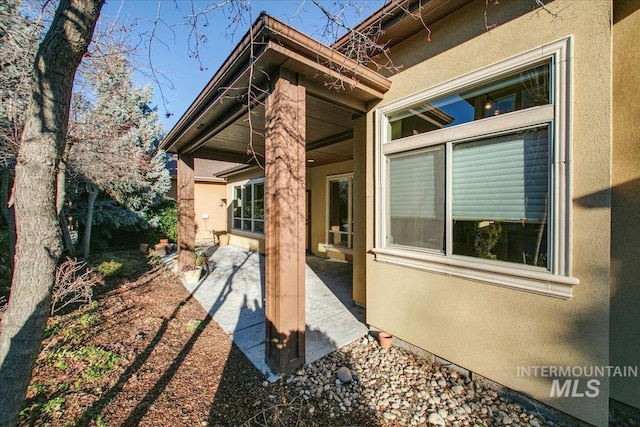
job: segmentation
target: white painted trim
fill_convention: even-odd
[[[383,145],[382,149],[385,156],[405,151],[419,149],[425,147],[444,144],[450,141],[462,142],[480,137],[484,138],[497,136],[507,133],[512,133],[516,130],[549,123],[554,120],[554,105],[544,105],[516,111],[506,114],[432,131],[388,142]]]
[[[571,36],[558,40],[524,53],[514,56],[459,77],[453,79],[382,106],[376,110],[387,116],[412,106],[417,103],[430,99],[447,96],[470,86],[476,85],[480,82],[505,74],[517,72],[524,68],[530,68],[549,59],[566,64],[569,59],[569,47],[571,40]]]
[[[487,262],[460,256],[446,256],[424,252],[385,248],[386,249],[373,249],[376,261],[466,279],[503,287],[514,288],[528,292],[564,299],[569,299],[573,297],[572,288],[580,282],[577,278],[557,275],[545,270],[538,268],[513,267],[510,263],[492,261]]]
[[[565,299],[572,298],[572,287],[579,283],[579,279],[571,277],[571,164],[572,160],[571,137],[571,73],[572,37],[569,36],[411,95],[375,109],[375,176],[377,181],[375,211],[375,249],[376,261],[414,268]],[[430,146],[444,144],[447,148],[446,157],[447,183],[451,182],[451,152],[453,143],[479,138],[493,137],[525,128],[546,124],[550,126],[552,148],[550,153],[551,192],[549,212],[549,241],[552,247],[548,270],[542,268],[505,262],[484,260],[452,254],[451,187],[447,185],[445,232],[446,238],[445,254],[387,244],[388,185],[387,156]],[[551,105],[530,108],[392,141],[388,140],[389,116],[424,101],[447,96],[487,80],[530,68],[551,59]]]
[[[230,197],[228,197],[227,206],[231,206],[230,219],[230,223],[227,228],[232,231],[238,233],[247,233],[253,236],[264,236],[264,232],[261,232],[253,230],[255,226],[255,221],[261,221],[265,224],[265,219],[262,220],[253,218],[255,210],[255,198],[253,194],[253,189],[255,184],[265,183],[265,177],[260,178],[253,178],[236,181],[228,184],[230,188]],[[252,186],[252,218],[245,218],[241,207],[242,217],[235,217],[234,212],[233,205],[235,201],[235,189],[239,187],[244,190],[248,186]],[[234,223],[237,218],[241,221],[241,227],[246,219],[252,222],[252,230],[245,230],[241,228],[237,228],[234,227]],[[263,191],[266,199],[266,185]],[[230,200],[232,204],[228,204]]]

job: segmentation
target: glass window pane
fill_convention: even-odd
[[[254,231],[263,233],[264,231],[264,221],[260,221],[256,220],[254,223]]]
[[[505,136],[464,143],[455,144],[453,148],[452,192],[453,198],[453,218],[460,220],[480,220],[539,221],[546,218],[548,188],[549,184],[548,146],[548,126],[526,130]]]
[[[348,211],[348,206],[349,196],[348,192],[349,188],[349,182],[347,178],[343,179],[335,180],[330,181],[329,219],[330,231],[347,232],[349,228]]]
[[[254,186],[255,195],[254,200],[254,219],[264,219],[264,183],[256,183]]]
[[[348,237],[347,233],[342,233],[332,229],[329,233],[329,243],[334,246],[339,246],[343,247],[348,248]]]
[[[550,92],[549,77],[550,63],[517,73],[487,84],[428,102],[423,102],[389,116],[388,140],[394,140],[427,132],[531,107],[549,104],[550,100]]]
[[[234,187],[233,213],[233,217],[238,218],[240,218],[242,213],[242,188],[240,187]]]
[[[248,219],[252,219],[252,202],[253,204],[252,185],[248,185],[243,188],[243,197],[242,212],[243,218]]]
[[[547,267],[547,228],[549,183],[548,126],[536,128],[501,137],[453,145],[452,193],[453,217],[453,253],[488,259],[507,261],[538,266]]]
[[[444,251],[445,184],[444,147],[440,146],[432,149],[395,156],[389,159],[389,201],[388,243]]]
[[[548,268],[547,221],[541,221],[524,223],[487,220],[488,221],[462,221],[454,220],[453,235],[453,253],[486,259],[506,261]]]
[[[242,223],[241,219],[234,219],[233,223],[233,227],[237,229],[241,229],[241,225]]]

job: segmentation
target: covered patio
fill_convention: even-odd
[[[196,284],[185,284],[186,287],[258,369],[272,381],[279,376],[271,370],[265,360],[265,260],[263,255],[234,246],[216,247],[210,253],[209,262],[216,267]],[[352,264],[307,255],[305,273],[306,290],[305,307],[305,346],[306,362],[311,363],[366,334],[369,328],[364,324],[365,316],[364,309],[355,305],[351,298]]]
[[[243,39],[161,144],[161,148],[178,154],[178,195],[179,217],[178,242],[178,266],[192,265],[195,239],[193,172],[194,157],[259,165],[264,169],[264,263],[263,295],[250,294],[246,303],[260,302],[255,311],[264,310],[266,326],[259,330],[266,334],[264,350],[267,363],[276,374],[295,370],[314,356],[314,348],[304,343],[314,331],[307,328],[315,310],[323,310],[322,303],[304,296],[313,289],[305,263],[305,199],[307,167],[353,159],[353,217],[364,219],[366,148],[365,114],[371,102],[379,100],[390,87],[390,80],[337,51],[264,14],[257,20]],[[364,221],[354,222],[352,293],[349,298],[365,302],[365,262]],[[231,298],[223,292],[219,298]]]

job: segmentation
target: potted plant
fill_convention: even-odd
[[[382,331],[380,331],[378,335],[380,346],[384,349],[388,349],[392,346],[393,336],[389,333]]]
[[[203,268],[204,262],[205,261],[204,254],[200,252],[194,252],[194,266],[186,265],[182,267],[182,271],[184,275],[185,280],[187,284],[195,284],[199,282]]]

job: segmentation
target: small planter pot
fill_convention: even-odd
[[[386,332],[385,332],[380,331],[378,335],[379,342],[381,347],[385,349],[389,349],[392,345],[393,337],[394,336]]]
[[[222,234],[218,236],[219,246],[228,246],[229,244],[230,236],[227,234]]]
[[[203,267],[201,266],[193,270],[186,271],[183,273],[184,275],[185,280],[187,284],[196,284],[199,282],[201,275]]]
[[[160,240],[159,238],[159,243],[165,245],[167,245],[169,243],[169,239],[165,238],[161,238]]]
[[[140,243],[139,248],[140,251],[144,253],[148,252],[148,247],[150,246],[146,243]]]

